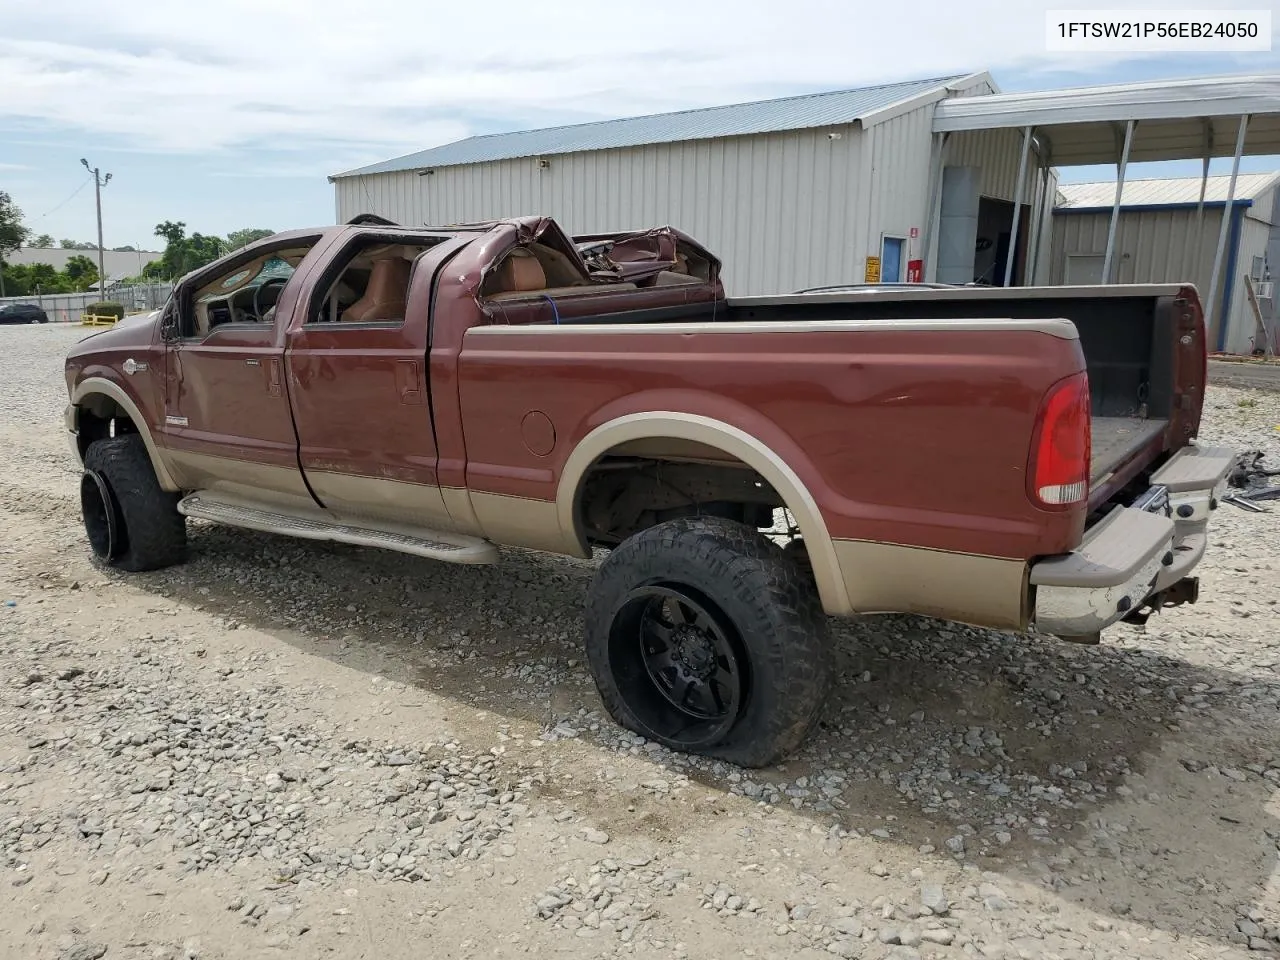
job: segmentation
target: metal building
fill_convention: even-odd
[[[1238,75],[1074,88],[1054,91],[949,98],[937,104],[933,129],[942,139],[937,163],[945,175],[949,143],[955,136],[1002,130],[1020,130],[1023,143],[1020,182],[1024,179],[1034,144],[1040,179],[1050,176],[1049,163],[1060,166],[1116,163],[1117,172],[1100,277],[1102,283],[1115,283],[1119,261],[1114,248],[1128,163],[1199,158],[1203,165],[1202,180],[1207,180],[1211,157],[1232,157],[1232,169],[1223,202],[1233,203],[1242,156],[1280,155],[1280,75]],[[1223,345],[1225,326],[1217,309],[1231,217],[1221,217],[1207,289],[1202,291],[1210,344]],[[939,230],[939,262],[945,260],[943,240],[962,232]],[[932,217],[947,225],[946,195]]]
[[[726,287],[735,295],[774,293],[849,282],[939,279],[1004,283],[1009,249],[1014,249],[1010,283],[1043,280],[1056,177],[1037,147],[1036,177],[1026,177],[1018,229],[1013,231],[1015,191],[1020,180],[1023,138],[1017,129],[956,133],[948,147],[945,178],[934,132],[934,111],[942,100],[996,93],[989,74],[978,73],[675,113],[471,138],[333,176],[339,222],[370,212],[404,224],[447,224],[526,214],[552,215],[573,235],[667,224],[686,230],[723,258]],[[936,272],[929,253],[937,207],[941,206],[942,273]],[[959,231],[947,231],[957,211],[966,218]]]
[[[1231,177],[1139,180],[1124,183],[1115,233],[1113,283],[1192,281],[1206,298],[1211,288],[1217,241],[1225,212],[1230,209],[1223,272],[1213,311],[1223,319],[1209,348],[1244,355],[1265,347],[1267,338],[1275,351],[1277,332],[1273,277],[1280,269],[1273,252],[1280,243],[1280,173],[1238,175],[1233,201],[1227,203]],[[1112,182],[1062,185],[1059,189],[1060,202],[1054,211],[1048,281],[1053,284],[1100,284],[1116,185]],[[1271,294],[1256,299],[1268,337],[1262,337],[1250,295],[1250,285],[1256,294]]]

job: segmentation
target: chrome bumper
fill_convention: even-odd
[[[1045,559],[1031,566],[1030,582],[1034,595],[1034,621],[1039,631],[1068,637],[1094,634],[1139,608],[1152,596],[1185,578],[1206,553],[1208,520],[1226,489],[1226,478],[1236,454],[1230,448],[1192,447],[1180,451],[1151,477],[1152,488],[1131,507],[1117,507],[1086,532],[1082,545],[1070,554]]]

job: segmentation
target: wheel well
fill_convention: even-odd
[[[579,528],[588,544],[612,547],[638,532],[668,520],[686,516],[721,516],[761,529],[774,529],[780,511],[788,507],[783,498],[752,466],[708,444],[682,439],[647,438],[618,444],[596,460],[581,479],[575,511]],[[795,535],[794,525],[788,517],[784,531]]]
[[[101,439],[139,432],[138,428],[124,408],[113,398],[101,393],[92,393],[82,398],[77,405],[77,446],[82,458],[91,443]]]

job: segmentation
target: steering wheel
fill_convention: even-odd
[[[253,305],[255,314],[259,320],[264,320],[264,312],[260,304],[260,296],[263,290],[272,285],[278,285],[282,287],[287,283],[287,278],[276,277],[264,280],[259,286],[255,288],[253,295]]]

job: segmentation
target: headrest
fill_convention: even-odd
[[[512,252],[502,263],[497,273],[497,292],[524,292],[545,289],[547,285],[545,272],[537,258],[527,251],[518,249]]]

